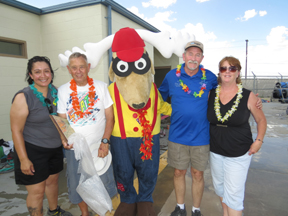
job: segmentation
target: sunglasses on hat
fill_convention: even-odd
[[[228,68],[229,73],[230,72],[236,72],[237,71],[237,67],[235,66],[230,66],[229,68],[225,67],[220,67],[219,71],[222,73],[226,72]]]

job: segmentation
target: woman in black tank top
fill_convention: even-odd
[[[260,150],[266,130],[267,124],[266,119],[262,110],[256,107],[257,98],[254,93],[242,87],[240,76],[241,66],[239,60],[233,57],[225,57],[219,62],[218,87],[211,91],[209,96],[207,116],[210,123],[210,161],[213,183],[216,193],[220,198],[223,209],[224,216],[241,216],[243,208],[245,184],[249,167],[251,161],[252,155]],[[251,112],[257,124],[257,138],[253,142],[249,120]]]

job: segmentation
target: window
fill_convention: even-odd
[[[1,37],[0,38],[0,56],[12,57],[23,58],[27,58],[27,50],[26,41],[18,40],[9,38]]]

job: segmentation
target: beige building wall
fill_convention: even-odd
[[[154,51],[155,55],[154,62],[155,60],[155,65],[153,66],[158,67],[164,67],[171,66],[171,69],[176,68],[179,63],[179,57],[177,55],[173,54],[172,55],[170,58],[167,58],[163,57],[161,53],[155,48]]]
[[[41,25],[39,16],[16,8],[5,5],[0,3],[0,36],[3,37],[26,41],[27,43],[27,50],[28,58],[32,57],[35,55],[41,54],[42,49],[41,40]],[[10,121],[9,112],[10,114],[11,101],[15,93],[19,90],[26,86],[27,86],[27,82],[24,81],[26,72],[27,59],[22,58],[6,57],[0,56],[0,120],[0,137],[7,141],[12,140],[10,126]]]
[[[55,73],[55,85],[59,86],[69,81],[71,77],[66,68],[60,66],[60,62],[57,56],[61,53],[64,54],[66,50],[72,51],[72,47],[77,47],[85,51],[83,45],[89,42],[95,43],[98,42],[107,36],[107,22],[105,18],[107,16],[104,5],[99,4],[97,5],[83,7],[42,15],[40,19],[41,21],[42,36],[43,50],[43,54],[50,57],[53,67],[58,70]],[[92,69],[89,73],[90,77],[107,82],[108,84],[108,77],[106,69],[108,65],[108,56],[102,58],[96,68]]]
[[[173,54],[172,55],[170,58],[167,58],[163,57],[161,53],[155,48],[154,49],[155,59],[154,57],[155,66],[154,64],[155,70],[155,81],[154,81],[158,88],[161,85],[167,73],[172,69],[176,68],[179,63],[179,58],[177,55]]]
[[[26,71],[27,60],[36,55],[41,55],[49,57],[55,73],[54,85],[59,86],[69,81],[71,77],[66,68],[61,67],[58,57],[60,53],[64,54],[66,50],[72,51],[72,47],[78,47],[84,51],[83,45],[89,42],[96,43],[108,36],[108,21],[106,17],[108,16],[107,7],[101,4],[61,11],[38,16],[32,13],[9,6],[0,3],[0,36],[27,41],[27,49],[28,59],[17,58],[0,56],[0,73],[1,77],[0,82],[0,120],[0,137],[7,141],[12,140],[10,126],[10,120],[9,115],[12,98],[17,91],[27,86],[27,84],[24,80]],[[97,66],[89,72],[90,77],[109,83],[108,72],[109,66],[108,51],[102,57]],[[116,33],[120,28],[127,27],[138,29],[143,29],[143,27],[136,23],[112,10],[112,34]],[[146,48],[153,63],[154,60],[154,47],[146,42]]]

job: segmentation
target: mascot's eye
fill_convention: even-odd
[[[136,69],[141,70],[142,70],[146,67],[147,63],[145,59],[143,58],[138,59],[140,60],[135,61],[135,63],[134,64]]]
[[[123,61],[119,61],[117,64],[117,70],[120,72],[124,73],[128,71],[129,67],[128,63]]]

